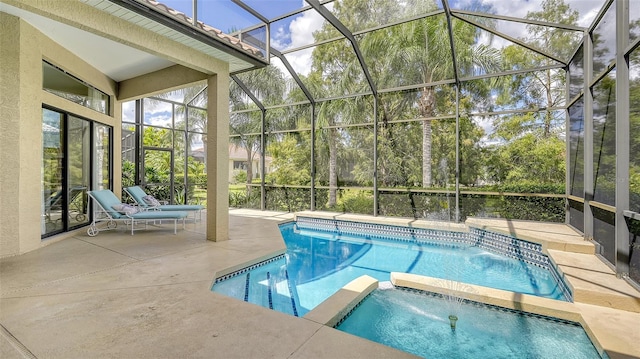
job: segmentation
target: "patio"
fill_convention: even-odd
[[[413,357],[408,354],[334,330],[307,319],[297,318],[219,295],[210,291],[215,272],[284,250],[284,245],[276,224],[294,217],[289,213],[230,210],[230,240],[223,242],[205,241],[204,222],[187,223],[187,228],[173,235],[171,224],[130,235],[123,229],[102,233],[92,238],[82,231],[33,252],[0,260],[1,324],[0,357],[5,358],[37,357],[42,358],[98,358],[107,357],[130,358],[211,357],[224,358],[334,358]],[[613,309],[586,303],[575,303],[590,329],[612,357],[640,357],[638,325],[640,313]],[[599,282],[607,268],[583,272],[575,267],[573,275],[590,284],[589,290],[610,301],[612,288],[622,297],[640,303],[637,292],[625,292],[623,281],[616,283],[612,272],[604,282]],[[522,235],[536,236],[532,229],[517,223],[511,226],[512,231],[530,231]],[[537,225],[539,232],[555,232],[556,228]],[[485,222],[481,224],[499,230],[500,224]],[[566,233],[558,235],[564,241],[570,242]],[[582,238],[578,235],[575,240],[578,245]]]

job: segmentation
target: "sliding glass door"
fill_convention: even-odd
[[[109,127],[59,111],[53,109],[43,108],[43,120],[42,125],[43,137],[42,148],[43,152],[42,173],[41,233],[43,238],[80,227],[90,222],[89,203],[87,192],[92,189],[106,189],[111,188],[111,162],[110,155],[111,131]]]

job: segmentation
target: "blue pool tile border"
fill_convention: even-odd
[[[522,311],[522,310],[508,308],[491,304],[475,301],[463,298],[459,298],[463,303],[477,307],[489,309],[497,311],[511,313],[524,316],[569,325],[582,327],[582,325],[578,322],[560,318],[545,315]],[[393,286],[397,289],[423,295],[441,298],[445,299],[447,297],[445,294],[412,288],[399,286]]]
[[[275,256],[259,262],[254,264],[235,271],[229,273],[219,277],[215,279],[214,285],[218,283],[234,277],[248,272],[254,269],[275,261],[285,258],[286,256],[284,253],[279,255]]]
[[[458,298],[464,303],[470,305],[483,308],[525,316],[549,321],[574,326],[578,326],[584,329],[579,322],[533,313],[523,311],[494,305],[462,298]],[[394,285],[394,289],[410,292],[422,295],[436,297],[445,299],[446,295],[439,293],[423,290],[413,288]],[[366,296],[342,317],[332,328],[336,328],[344,322],[373,292],[372,292]]]
[[[449,246],[453,244],[465,244],[479,247],[488,251],[524,262],[546,270],[549,272],[567,300],[573,303],[573,297],[570,289],[547,255],[543,253],[541,244],[519,239],[512,236],[477,228],[470,228],[469,232],[460,232],[371,223],[298,216],[295,222],[298,228],[304,228],[339,234],[352,234],[361,235],[372,238],[410,242],[426,242]]]

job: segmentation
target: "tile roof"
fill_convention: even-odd
[[[210,26],[200,21],[197,21],[195,27],[201,30],[207,34],[224,42],[226,42],[239,49],[253,56],[263,58],[264,56],[260,50],[245,43],[234,37],[224,33],[220,30]],[[194,26],[192,18],[181,12],[171,8],[160,2],[155,0],[136,0],[159,12],[190,26]]]

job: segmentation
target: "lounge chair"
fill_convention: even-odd
[[[93,221],[87,231],[88,236],[96,236],[99,232],[116,228],[118,220],[124,222],[127,226],[131,225],[131,234],[133,235],[134,230],[146,229],[148,221],[153,221],[174,220],[174,234],[177,234],[177,224],[178,220],[182,220],[184,230],[185,224],[185,219],[189,213],[182,211],[155,211],[124,204],[118,199],[112,191],[108,190],[98,190],[96,191],[89,191],[88,195],[93,199],[95,204],[94,209]],[[107,222],[106,228],[97,228],[98,222]],[[144,223],[144,228],[135,228],[135,224]]]
[[[124,187],[124,189],[138,206],[149,209],[164,211],[184,211],[193,212],[194,216],[194,222],[198,219],[202,219],[202,211],[205,207],[201,205],[171,205],[164,201],[159,201],[149,195],[139,186]]]

